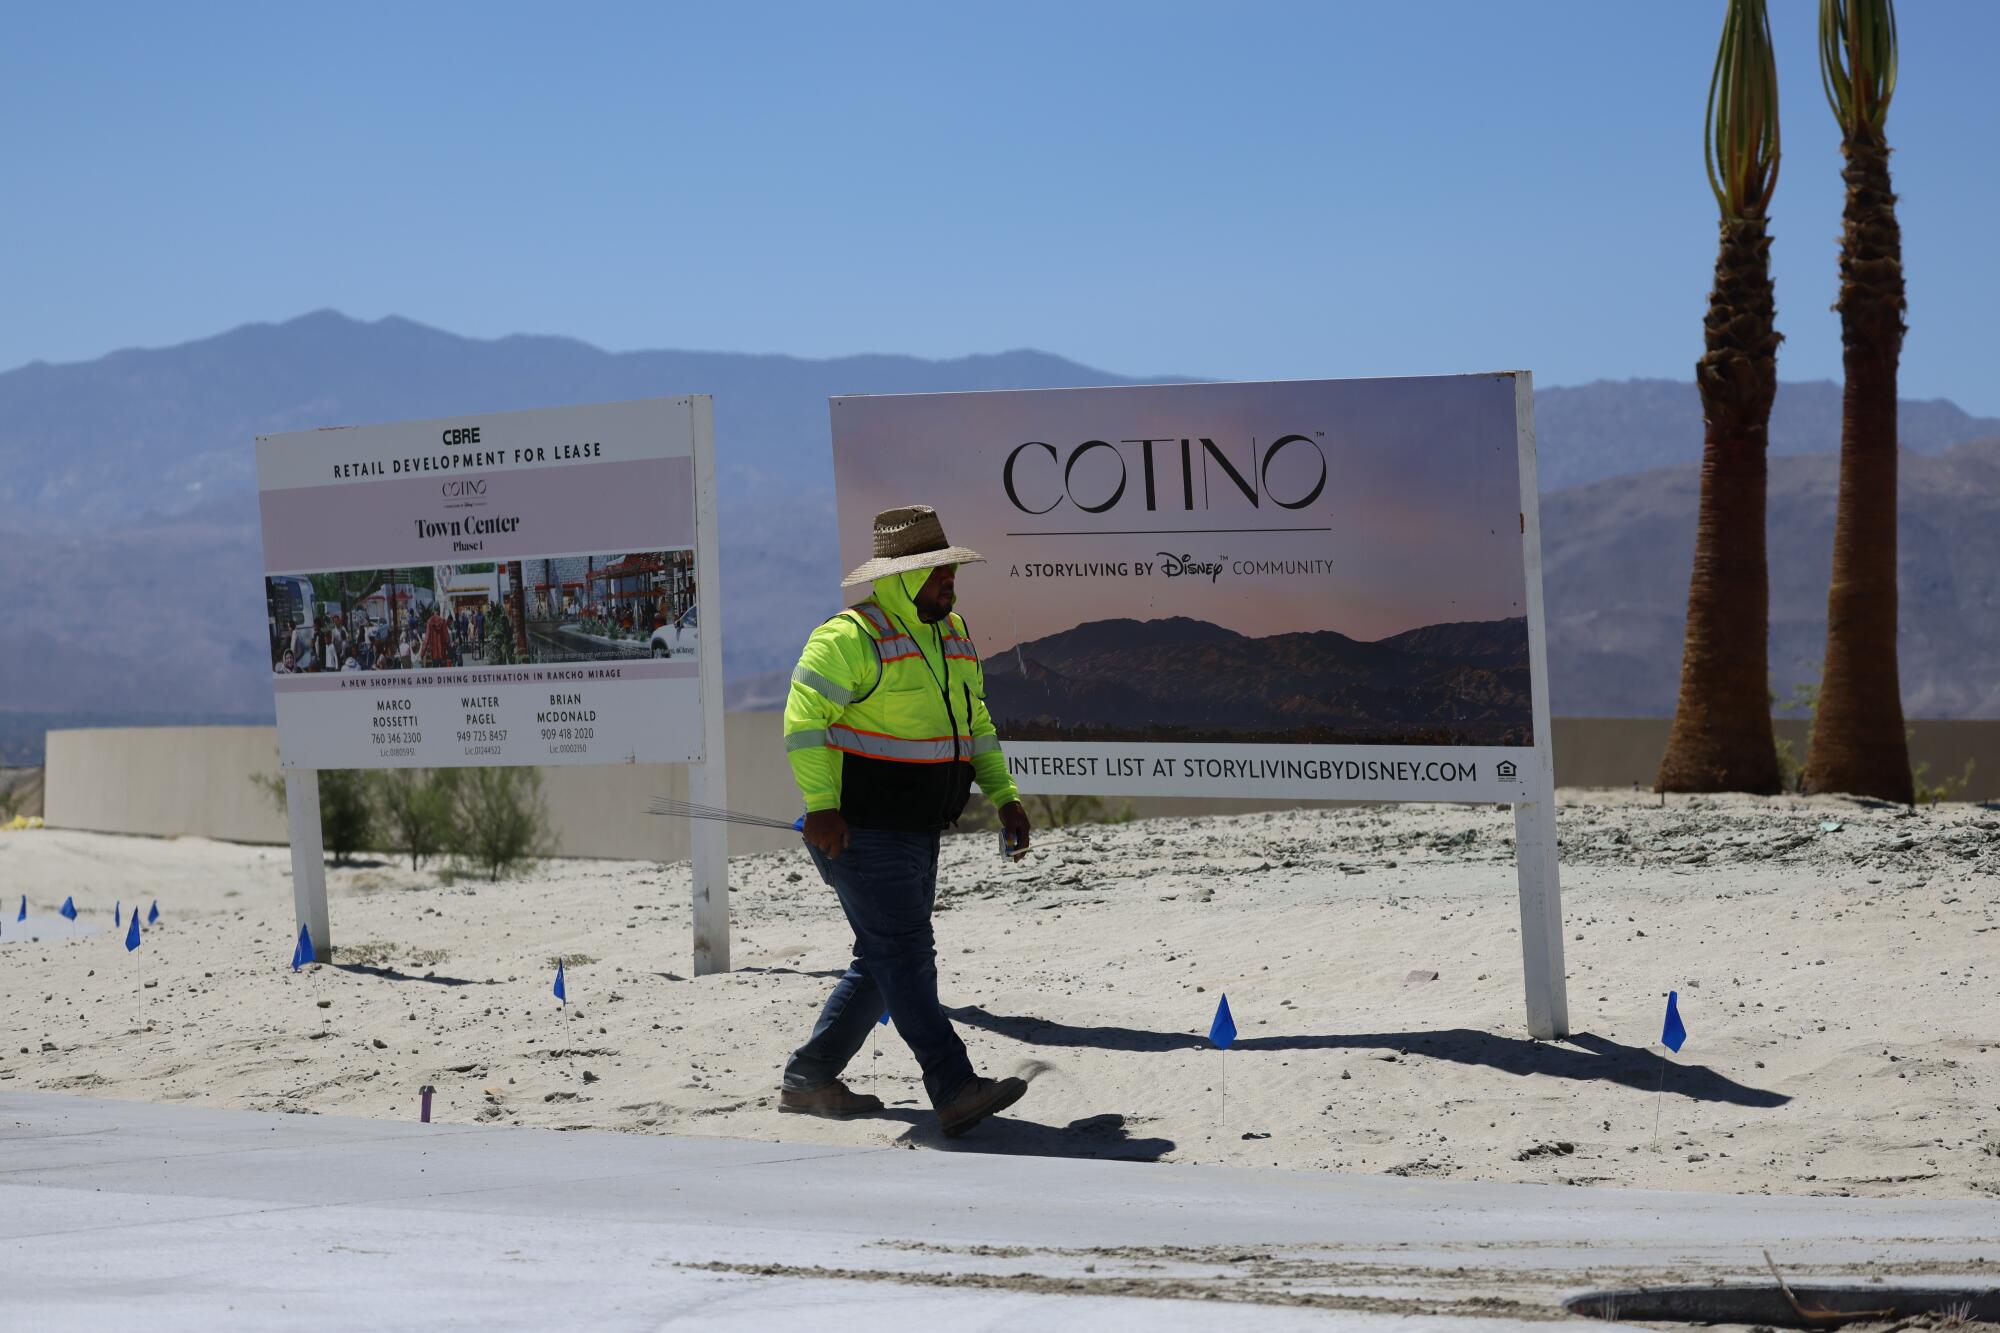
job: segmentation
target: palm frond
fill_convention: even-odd
[[[1851,137],[1863,131],[1881,134],[1897,81],[1898,43],[1893,0],[1821,0],[1819,27],[1820,60],[1823,85],[1830,105],[1845,133]]]
[[[1765,0],[1729,0],[1710,88],[1704,132],[1705,163],[1711,187],[1724,220],[1764,218],[1775,189],[1781,153],[1776,63]]]

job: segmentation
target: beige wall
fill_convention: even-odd
[[[1968,761],[1975,765],[1969,781],[1955,799],[1986,802],[2000,800],[2000,720],[1917,720],[1910,723],[1912,762],[1916,765],[1930,764],[1922,779],[1934,785],[1945,779],[1957,780]],[[1795,742],[1794,750],[1803,757],[1803,741]],[[1802,738],[1804,724],[1798,724]]]
[[[46,736],[44,816],[50,826],[113,832],[161,835],[191,834],[235,841],[285,843],[287,824],[266,793],[251,782],[252,773],[277,774],[277,744],[275,727],[216,726],[50,730]]]
[[[189,727],[52,731],[48,733],[43,813],[51,826],[121,833],[203,836],[245,842],[285,843],[286,822],[251,775],[278,773],[275,727]],[[686,770],[670,766],[572,766],[541,769],[555,839],[563,854],[676,861],[688,855],[688,826],[684,820],[648,815],[645,809],[655,797],[687,798]],[[1567,787],[1650,787],[1666,740],[1667,719],[1555,719],[1556,782]],[[800,806],[779,739],[780,714],[730,713],[726,723],[730,809],[784,819],[795,817]],[[2000,800],[2000,721],[1921,721],[1914,723],[1913,760],[1930,765],[1930,780],[1957,776],[1968,759],[1975,761],[1973,780],[1961,799]],[[1141,797],[1130,802],[1140,816],[1229,813],[1327,803]],[[792,833],[731,826],[731,852],[769,851],[795,845]],[[1803,756],[1803,722],[1784,721],[1778,731]]]
[[[288,838],[285,819],[253,775],[278,775],[275,727],[124,728],[52,731],[47,734],[45,818],[52,827],[154,835],[184,834],[236,841],[284,844]],[[551,766],[541,770],[554,838],[561,853],[627,859],[681,860],[688,855],[688,823],[645,813],[655,797],[687,798],[687,773],[676,765]],[[725,726],[732,809],[790,819],[798,813],[799,803],[779,739],[778,713],[743,713],[727,715]],[[731,851],[764,851],[790,845],[792,834],[731,826]]]
[[[1557,786],[1652,788],[1670,728],[1670,719],[1555,718],[1552,723]],[[1912,765],[1929,765],[1923,779],[1932,784],[1959,778],[1969,760],[1975,765],[1969,783],[1954,799],[1976,801],[2000,800],[2000,720],[1923,720],[1910,721]],[[1805,759],[1807,722],[1803,719],[1778,719],[1773,723],[1780,743],[1789,745],[1791,756],[1799,763]]]

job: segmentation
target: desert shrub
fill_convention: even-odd
[[[420,869],[424,858],[437,856],[446,849],[455,812],[457,770],[384,769],[371,772],[369,784],[382,837],[392,851],[409,856],[412,870]]]
[[[322,839],[335,864],[351,861],[354,852],[370,844],[373,832],[374,814],[369,797],[367,774],[360,770],[322,770],[318,772]]]
[[[1091,824],[1118,824],[1130,822],[1135,818],[1135,812],[1129,801],[1113,806],[1100,797],[1085,795],[1034,795],[1023,797],[1023,802],[1035,827],[1057,828]]]
[[[1968,758],[1957,777],[1946,777],[1933,784],[1928,781],[1930,766],[1927,762],[1914,762],[1912,772],[1915,804],[1933,805],[1942,800],[1952,800],[1964,792],[1970,785],[1975,768],[1975,760]]]
[[[252,773],[249,780],[273,805],[280,815],[285,815],[288,811],[287,788],[282,774]]]
[[[1042,829],[1091,824],[1116,824],[1129,822],[1135,818],[1135,811],[1128,801],[1113,806],[1099,796],[1054,796],[1032,795],[1021,798],[1034,828]],[[960,832],[993,832],[1000,827],[997,809],[980,793],[975,790],[956,826]]]
[[[1803,748],[1809,751],[1816,715],[1819,687],[1817,683],[1795,683],[1789,696],[1781,701],[1773,690],[1770,695],[1774,715],[1803,715],[1807,724]],[[1781,737],[1775,741],[1782,790],[1796,792],[1802,790],[1803,772],[1803,756],[1794,752],[1789,741]]]
[[[450,850],[493,880],[553,850],[548,840],[546,807],[537,770],[526,767],[484,767],[459,770],[454,785],[454,813],[449,842]]]
[[[360,770],[319,770],[317,774],[319,789],[322,845],[337,864],[351,860],[353,852],[369,845],[374,829],[367,774]],[[287,789],[283,774],[251,774],[251,782],[266,794],[280,814],[288,813]]]

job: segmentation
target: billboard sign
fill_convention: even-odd
[[[701,674],[721,670],[697,626],[697,536],[714,518],[697,500],[712,448],[707,399],[686,397],[260,436],[257,447],[270,661],[277,704],[281,766],[290,769],[701,761]]]
[[[874,513],[901,503],[934,504],[952,540],[989,558],[960,572],[958,598],[985,667],[989,704],[1016,778],[1026,792],[1516,802],[1537,800],[1551,778],[1528,375],[1500,374],[1397,379],[1204,384],[840,398],[830,404],[844,566],[866,559]]]

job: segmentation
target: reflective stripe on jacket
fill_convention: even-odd
[[[831,618],[810,636],[792,678],[784,722],[786,748],[807,810],[839,809],[854,826],[928,831],[942,828],[958,817],[974,778],[996,806],[1018,798],[984,701],[983,672],[963,619],[954,614],[931,626],[918,619],[912,597],[928,571],[877,580],[874,597]]]

